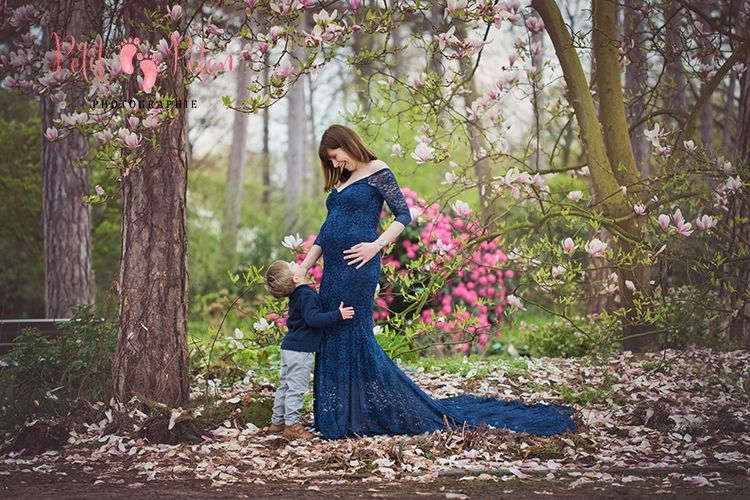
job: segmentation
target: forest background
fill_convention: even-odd
[[[272,259],[300,257],[326,214],[315,147],[325,126],[336,122],[352,125],[396,173],[416,220],[388,251],[375,313],[377,337],[393,357],[444,356],[451,354],[577,356],[624,348],[639,351],[699,344],[731,348],[748,344],[748,155],[750,84],[746,75],[749,2],[501,2],[455,0],[428,3],[326,2],[69,2],[6,3],[3,8],[0,144],[0,221],[0,300],[3,318],[73,317],[84,325],[61,345],[30,341],[3,368],[6,375],[24,381],[41,348],[65,357],[57,369],[75,381],[65,389],[71,395],[96,379],[90,390],[127,400],[136,393],[176,407],[188,397],[191,375],[231,380],[272,368],[283,331],[283,303],[266,300],[261,271]],[[101,106],[97,99],[121,102],[162,96],[188,105],[158,109]],[[24,383],[12,397],[52,390],[60,377],[53,368],[32,392]],[[108,81],[94,78],[98,46],[102,46]],[[122,62],[127,45],[132,44],[132,69]],[[88,53],[91,80],[80,70]],[[53,409],[60,399],[42,398]],[[223,62],[225,71],[210,75]]]

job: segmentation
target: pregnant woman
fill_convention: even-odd
[[[571,407],[543,404],[527,405],[517,401],[504,401],[493,397],[463,396],[434,400],[424,392],[387,356],[374,337],[372,315],[375,293],[380,277],[380,251],[397,238],[411,219],[409,209],[392,172],[364,143],[356,132],[342,125],[333,125],[322,135],[319,152],[323,170],[325,190],[329,193],[326,203],[328,215],[302,265],[309,270],[322,255],[324,262],[320,290],[323,310],[336,310],[341,302],[359,312],[352,320],[327,327],[314,367],[314,411],[315,427],[326,439],[383,434],[417,434],[451,426],[488,424],[494,427],[542,435],[556,434],[576,430],[571,415],[575,412]],[[384,201],[396,218],[381,235],[377,233]]]

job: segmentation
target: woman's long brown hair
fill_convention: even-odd
[[[377,159],[376,155],[366,146],[361,138],[354,130],[342,125],[335,124],[330,126],[324,133],[321,139],[319,147],[319,156],[321,160],[324,177],[324,191],[328,192],[341,182],[345,182],[351,177],[351,172],[347,170],[335,168],[329,156],[328,151],[340,148],[355,160],[362,163],[368,163]]]

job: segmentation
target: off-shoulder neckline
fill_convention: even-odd
[[[361,181],[369,178],[385,170],[390,170],[390,167],[385,166],[371,173],[344,186],[340,189],[337,187],[332,188],[339,194],[347,189],[353,185]]]

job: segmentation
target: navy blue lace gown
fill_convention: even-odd
[[[556,434],[576,429],[571,417],[573,410],[568,407],[542,404],[526,405],[516,401],[503,401],[492,397],[461,396],[436,400],[427,395],[393,362],[374,339],[372,315],[375,291],[380,277],[380,255],[376,256],[359,269],[344,259],[344,251],[359,243],[375,241],[384,200],[398,220],[405,225],[411,221],[408,207],[392,172],[385,168],[352,183],[340,191],[333,189],[326,200],[328,215],[316,240],[323,253],[323,274],[320,286],[320,293],[324,311],[338,309],[340,302],[355,309],[354,318],[327,327],[314,370],[314,411],[315,427],[327,439],[383,434],[416,434],[445,428],[447,421],[451,426],[488,424],[496,427],[542,435]]]

